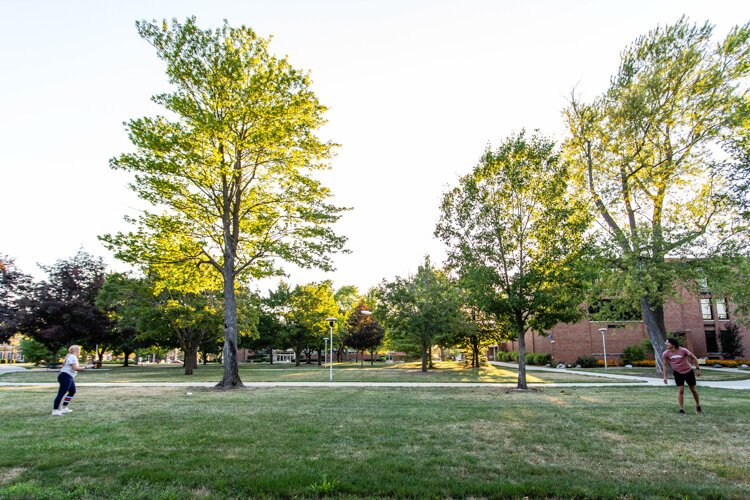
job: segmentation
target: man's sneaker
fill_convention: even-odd
[[[696,412],[697,414],[701,414],[702,413],[702,409],[700,405],[696,406]]]
[[[680,409],[679,411],[679,415],[682,416],[686,415],[685,414],[685,413],[684,409]]]
[[[71,409],[67,407],[64,407],[59,410],[59,412],[62,414],[64,414],[72,412],[72,410]]]
[[[51,414],[51,416],[62,416],[65,414],[59,410],[53,410]]]

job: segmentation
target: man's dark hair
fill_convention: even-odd
[[[680,343],[679,342],[676,338],[672,337],[669,337],[665,340],[667,341],[672,345],[675,347],[680,347]]]

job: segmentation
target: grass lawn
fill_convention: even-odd
[[[662,378],[656,372],[654,368],[648,367],[635,367],[631,368],[617,367],[611,367],[606,370],[603,368],[581,369],[568,369],[572,371],[593,371],[601,373],[606,373],[619,375],[644,376]],[[725,371],[721,369],[702,369],[701,377],[698,378],[699,381],[725,381],[750,379],[750,371],[742,373],[731,371]],[[670,373],[668,377],[671,381],[672,377]]]
[[[702,388],[704,415],[676,416],[675,388],[640,387],[555,389],[521,392],[495,388],[433,389],[399,388],[278,388],[226,391],[165,388],[81,388],[72,406],[75,412],[63,417],[49,417],[53,393],[49,388],[0,388],[0,420],[4,439],[0,459],[0,499],[52,498],[217,498],[342,496],[347,497],[571,497],[750,498],[750,442],[747,438],[748,397],[746,392]]]
[[[366,364],[362,367],[354,363],[334,364],[334,381],[347,382],[478,382],[517,383],[517,370],[487,365],[474,370],[461,363],[443,362],[436,364],[436,369],[421,373],[419,363],[376,364],[372,367]],[[217,382],[221,380],[223,368],[216,363],[198,367],[192,376],[184,376],[184,369],[179,365],[153,365],[124,367],[116,365],[106,365],[102,370],[89,370],[80,373],[76,379],[78,383],[93,382],[188,382],[192,381]],[[240,375],[244,382],[265,382],[288,381],[320,382],[329,380],[329,369],[316,365],[302,365],[298,367],[288,364],[276,364],[244,363],[239,365]],[[527,383],[592,382],[602,383],[622,381],[590,377],[583,374],[574,374],[527,371]],[[0,375],[0,382],[56,382],[58,371],[41,369],[22,372],[13,372]]]

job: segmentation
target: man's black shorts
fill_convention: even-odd
[[[688,372],[683,374],[676,371],[673,372],[675,382],[677,386],[684,386],[686,382],[689,387],[696,386],[696,380],[695,375],[692,369]]]

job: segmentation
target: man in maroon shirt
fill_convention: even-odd
[[[702,411],[696,386],[696,375],[700,377],[701,373],[697,358],[693,353],[679,345],[676,339],[672,338],[668,338],[665,344],[667,348],[663,354],[664,366],[663,373],[663,377],[664,384],[667,384],[667,372],[666,368],[667,364],[671,367],[678,390],[679,415],[684,415],[684,385],[687,383],[696,403],[696,413],[700,414]],[[691,357],[696,368],[694,372],[690,364]]]

